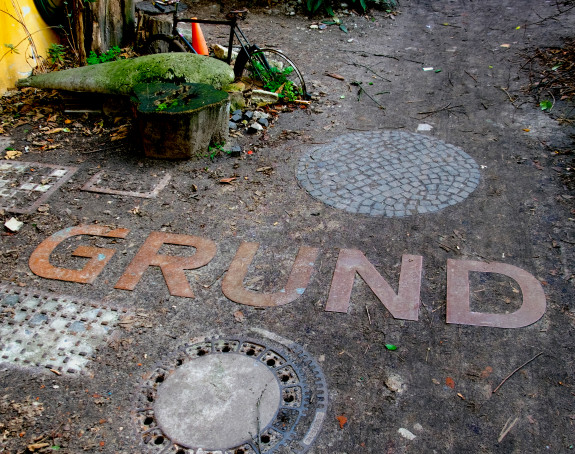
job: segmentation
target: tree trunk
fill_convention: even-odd
[[[114,46],[123,47],[133,44],[135,33],[135,21],[134,4],[133,0],[97,0],[97,1],[85,3],[86,7],[84,11],[85,37],[85,49],[89,51],[92,50],[98,53],[106,52]]]
[[[81,66],[86,65],[86,59],[87,57],[85,45],[84,22],[84,17],[83,10],[84,12],[83,0],[73,0],[73,31],[75,38],[76,45],[78,54],[78,59]]]

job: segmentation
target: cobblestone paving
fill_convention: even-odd
[[[315,198],[332,207],[350,212],[375,216],[402,217],[417,214],[432,213],[465,200],[477,187],[480,177],[477,163],[467,154],[459,148],[434,138],[414,133],[399,131],[375,131],[351,133],[337,137],[332,142],[313,149],[302,156],[297,169],[297,177],[302,187]]]

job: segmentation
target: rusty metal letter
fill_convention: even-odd
[[[418,320],[422,265],[422,257],[413,255],[403,255],[398,291],[397,295],[376,269],[367,259],[361,251],[352,249],[342,249],[339,254],[330,289],[325,311],[341,312],[346,313],[349,307],[351,294],[354,282],[355,274],[358,273],[379,299],[395,318],[407,320]]]
[[[247,290],[243,287],[243,281],[259,247],[259,243],[250,243],[244,242],[240,246],[222,282],[222,291],[226,297],[235,302],[246,305],[260,307],[272,307],[284,305],[293,301],[303,294],[309,283],[319,249],[301,246],[291,270],[286,287],[277,293],[259,293]]]
[[[448,259],[447,264],[447,314],[446,319],[447,323],[506,328],[520,328],[534,323],[542,317],[546,309],[546,301],[543,289],[539,281],[531,274],[515,266],[498,262],[484,263],[486,262]],[[508,314],[499,314],[476,312],[470,311],[470,296],[469,271],[488,273],[498,273],[514,279],[519,285],[521,289],[523,300],[522,306],[515,312]]]
[[[70,237],[81,235],[91,235],[114,238],[125,238],[130,231],[127,229],[117,229],[111,230],[107,227],[98,225],[80,225],[82,226],[71,227],[57,232],[42,242],[35,250],[30,257],[29,262],[30,269],[37,275],[44,278],[60,280],[81,283],[93,283],[114,254],[116,250],[105,248],[98,248],[90,246],[80,246],[71,254],[74,256],[90,258],[83,268],[79,270],[55,267],[50,262],[50,256],[57,246]]]
[[[157,232],[152,232],[148,237],[128,267],[115,285],[116,289],[133,290],[136,286],[149,266],[159,266],[166,282],[171,295],[193,298],[194,296],[184,271],[199,268],[210,262],[216,254],[217,248],[216,244],[211,240],[195,236]],[[196,253],[191,257],[174,257],[157,253],[164,244],[169,244],[196,247]]]

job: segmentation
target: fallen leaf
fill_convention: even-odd
[[[398,347],[396,345],[392,344],[385,344],[386,349],[393,351],[397,350]]]
[[[461,393],[457,393],[457,396],[461,398],[463,400],[465,400],[465,398]]]
[[[480,378],[484,379],[488,378],[491,373],[493,372],[493,368],[490,366],[488,366],[481,372],[480,377]]]
[[[236,181],[237,177],[232,177],[228,178],[224,178],[220,180],[219,179],[219,183],[224,184],[231,184],[235,179]]]
[[[48,443],[36,443],[34,444],[28,445],[27,448],[29,451],[33,452],[37,450],[42,449],[51,445]]]
[[[13,150],[8,150],[6,153],[5,157],[4,157],[6,160],[15,159],[23,155],[21,151]]]
[[[327,73],[326,71],[325,75],[336,79],[342,81],[346,80],[345,79],[344,77],[336,73]]]
[[[450,388],[454,390],[455,384],[454,380],[450,377],[447,377],[445,380],[446,385]]]
[[[44,134],[52,134],[62,132],[69,132],[71,131],[67,128],[55,128],[48,131],[45,131]]]
[[[245,319],[245,315],[239,310],[238,310],[232,315],[234,316],[234,320],[239,323],[243,323],[243,322]]]
[[[264,172],[268,171],[273,170],[273,167],[265,166],[267,167],[261,167],[257,169],[256,168],[256,172]]]
[[[529,128],[528,128],[521,129],[525,132],[530,132],[530,129]]]
[[[340,429],[343,429],[348,420],[346,416],[342,415],[341,416],[337,416],[336,418],[339,423],[340,427]]]
[[[439,385],[440,383],[437,379],[433,378],[432,381],[435,385]]]
[[[500,47],[505,48],[510,48],[510,44],[501,44]]]

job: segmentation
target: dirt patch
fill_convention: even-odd
[[[29,436],[5,440],[14,452],[23,451],[40,436],[70,430],[63,452],[144,453],[133,426],[134,390],[143,376],[184,343],[219,335],[239,335],[251,328],[263,328],[303,345],[322,367],[331,398],[324,425],[310,452],[320,453],[493,452],[569,452],[573,440],[573,382],[575,313],[573,284],[575,230],[571,190],[559,179],[557,150],[571,146],[572,124],[560,125],[522,91],[530,82],[522,67],[529,49],[558,47],[574,26],[573,14],[557,15],[556,5],[492,0],[481,2],[402,1],[401,12],[393,20],[382,13],[341,15],[349,33],[333,26],[320,31],[308,18],[265,7],[250,16],[242,27],[257,44],[281,47],[302,70],[316,99],[310,107],[292,107],[280,113],[265,133],[240,133],[234,138],[243,151],[238,158],[223,154],[194,161],[146,160],[130,136],[111,141],[128,122],[95,114],[70,114],[57,104],[51,93],[38,94],[26,108],[29,91],[4,99],[4,129],[14,149],[23,153],[18,160],[79,167],[72,180],[48,199],[49,211],[16,216],[26,224],[17,234],[3,233],[2,283],[116,304],[136,314],[92,354],[85,376],[57,376],[51,371],[2,364],[2,385],[8,403],[38,398],[45,409]],[[355,214],[325,205],[300,187],[295,176],[303,154],[356,130],[398,130],[430,136],[464,150],[479,166],[479,185],[465,200],[434,213],[401,218]],[[537,323],[517,330],[446,324],[447,259],[507,263],[525,270],[539,280],[547,298],[546,313]],[[348,314],[324,311],[340,249],[359,249],[396,292],[404,253],[424,256],[418,321],[396,320],[360,278],[352,290]],[[187,274],[195,298],[170,296],[162,273],[152,266],[132,292],[113,288],[152,231],[197,236],[215,241],[218,253],[209,264]],[[92,285],[40,278],[30,271],[27,260],[40,243],[55,232],[81,223],[130,228],[126,240],[88,236],[62,243],[54,252],[54,264],[75,269],[87,259],[70,255],[80,245],[114,249],[116,254]],[[267,310],[234,303],[222,294],[221,282],[242,241],[261,245],[243,285],[256,292],[279,292],[285,285],[294,259],[301,245],[320,249],[310,283],[297,301]],[[505,313],[521,304],[517,285],[505,278],[480,274],[471,276],[472,306],[478,310]],[[81,191],[84,183],[103,170],[112,189],[147,190],[137,179],[170,173],[173,178],[155,199]],[[193,6],[199,17],[219,16],[219,5]],[[183,254],[182,247],[173,246],[161,253]],[[358,93],[360,86],[378,102]],[[492,392],[516,369],[496,392]]]

